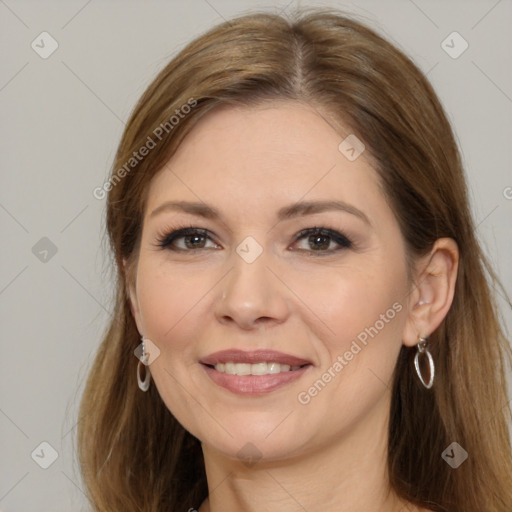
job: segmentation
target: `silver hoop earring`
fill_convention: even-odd
[[[142,338],[142,357],[139,361],[137,367],[137,379],[139,388],[144,392],[148,391],[150,384],[151,379],[151,375],[148,363],[148,359],[145,350],[145,340],[146,339]],[[145,367],[145,376],[143,381],[140,376],[140,371],[141,367]]]
[[[433,386],[435,369],[433,358],[431,354],[428,349],[428,338],[421,338],[420,336],[417,346],[417,351],[415,355],[414,362],[415,368],[418,376],[421,382],[425,388],[429,389]],[[423,378],[419,364],[419,358],[420,354],[425,354],[427,357],[429,365],[429,379],[428,384]]]

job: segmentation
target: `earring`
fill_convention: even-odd
[[[145,340],[142,336],[142,357],[139,361],[137,367],[137,377],[138,385],[141,390],[145,392],[149,389],[151,379],[151,375],[148,363],[148,359],[145,350]],[[142,365],[145,369],[145,376],[143,381],[140,376],[140,371]]]
[[[432,387],[434,379],[435,368],[433,358],[431,354],[428,349],[428,338],[421,338],[420,336],[417,346],[417,351],[415,355],[414,362],[415,368],[418,376],[422,384],[428,389]],[[422,375],[419,364],[419,358],[420,354],[424,354],[427,356],[429,365],[429,380],[427,384]]]

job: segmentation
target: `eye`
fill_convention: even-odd
[[[157,241],[157,246],[173,251],[182,251],[189,252],[203,249],[216,248],[219,246],[214,243],[208,231],[202,228],[190,227],[185,227],[158,236]],[[352,247],[352,242],[344,235],[336,231],[326,228],[314,227],[303,230],[297,234],[294,240],[294,244],[304,239],[307,239],[308,248],[298,250],[302,251],[308,251],[317,255],[331,254],[338,251]],[[207,247],[208,240],[213,243],[213,247]],[[333,243],[339,247],[332,249],[331,247]]]
[[[352,247],[352,242],[344,235],[336,231],[326,228],[315,227],[303,230],[295,238],[295,242],[306,239],[309,248],[299,250],[304,250],[317,253],[316,255],[321,255],[319,253],[326,253],[328,254]],[[339,248],[329,249],[332,243],[337,244]]]
[[[176,251],[183,251],[201,249],[206,249],[205,244],[207,240],[211,240],[208,234],[208,231],[203,229],[191,227],[179,229],[158,238],[157,243],[160,247]],[[176,242],[182,239],[183,241],[182,245]]]

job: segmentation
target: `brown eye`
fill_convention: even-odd
[[[176,251],[185,251],[210,248],[205,246],[207,241],[211,240],[206,230],[197,228],[184,228],[172,232],[164,236],[158,241],[158,245],[163,248]],[[176,242],[180,240],[184,240],[182,244]]]
[[[319,253],[329,253],[336,252],[340,250],[352,247],[352,243],[347,237],[340,233],[329,229],[316,227],[301,231],[296,238],[296,242],[306,238],[308,247],[302,250]],[[338,246],[338,248],[330,249],[329,248],[333,243]]]

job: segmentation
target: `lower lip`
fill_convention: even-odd
[[[276,374],[239,376],[220,372],[213,368],[202,364],[202,366],[211,379],[218,385],[234,393],[245,395],[261,395],[278,389],[299,379],[308,369],[311,365],[305,366],[293,371],[281,372]]]

